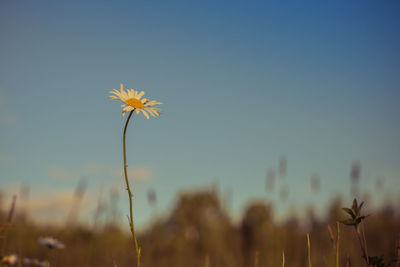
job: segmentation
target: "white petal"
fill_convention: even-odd
[[[131,90],[127,90],[127,94],[129,98],[133,98],[132,93],[132,91]]]
[[[128,98],[128,96],[126,92],[125,92],[123,88],[123,84],[121,82],[120,93],[119,91],[120,97],[123,101],[124,100]]]
[[[114,91],[109,91],[110,94],[113,94],[117,96],[118,97],[122,96],[121,95],[119,91],[118,93],[118,91],[114,89]]]
[[[147,119],[148,120],[149,120],[149,116],[147,112],[143,109],[141,109],[141,111],[143,114]]]
[[[149,101],[146,105],[148,106],[157,105],[163,104],[164,103],[160,102],[152,100],[153,101]]]
[[[134,109],[134,108],[130,106],[127,106],[122,109],[125,111],[130,111]]]
[[[121,99],[125,100],[129,98],[128,94],[124,91],[121,96]]]
[[[150,108],[144,108],[144,110],[148,112],[148,113],[154,117],[154,116],[153,113],[154,115],[154,110],[153,110]]]
[[[141,100],[139,99],[146,93],[144,91],[141,91],[139,94],[138,92],[137,99]]]
[[[153,117],[157,117],[159,115],[157,111],[157,110],[149,108],[144,110],[148,111]]]

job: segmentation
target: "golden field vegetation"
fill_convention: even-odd
[[[264,201],[250,204],[239,221],[234,223],[229,214],[222,206],[218,194],[211,191],[182,194],[169,215],[154,222],[143,231],[138,233],[138,239],[142,248],[141,265],[145,267],[200,267],[283,266],[283,252],[286,267],[301,267],[308,266],[325,267],[336,266],[336,244],[339,244],[338,266],[367,266],[353,227],[340,224],[340,239],[337,243],[337,222],[347,218],[341,207],[348,206],[339,200],[333,201],[328,209],[328,216],[320,221],[309,212],[307,229],[303,228],[304,224],[294,217],[278,224],[274,218],[273,207]],[[37,225],[21,216],[14,216],[11,224],[7,225],[8,213],[2,213],[0,217],[0,224],[7,226],[2,230],[0,242],[2,256],[14,253],[20,257],[46,259],[53,266],[61,267],[68,266],[136,266],[136,256],[132,240],[130,235],[111,223],[101,229],[85,226],[71,225],[64,227],[53,227]],[[364,227],[369,256],[381,256],[386,265],[375,264],[369,266],[396,266],[399,251],[400,216],[393,207],[387,206],[373,212],[362,222]],[[42,236],[53,236],[65,244],[65,249],[51,250],[38,244],[37,239]],[[310,252],[307,245],[307,232],[310,238]]]

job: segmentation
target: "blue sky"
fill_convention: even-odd
[[[131,171],[137,178],[132,180],[138,225],[144,225],[153,213],[162,212],[173,206],[177,193],[190,189],[218,186],[222,192],[232,192],[231,213],[238,215],[249,200],[262,199],[278,202],[278,188],[286,187],[289,191],[289,201],[278,206],[279,214],[286,214],[297,208],[302,209],[314,201],[320,208],[339,193],[350,200],[348,185],[351,164],[358,160],[362,166],[362,192],[373,191],[376,179],[384,179],[385,195],[398,199],[400,167],[399,123],[400,105],[400,40],[398,16],[400,5],[397,1],[262,1],[126,1],[76,1],[61,2],[39,1],[1,1],[0,9],[0,187],[9,194],[16,191],[21,183],[30,185],[32,208],[43,207],[50,198],[57,198],[57,206],[66,204],[80,178],[88,181],[87,210],[92,211],[101,187],[106,192],[112,188],[121,188],[120,206],[123,214],[127,213],[127,203],[121,174],[122,160],[121,134],[124,121],[120,114],[119,103],[109,100],[107,92],[123,83],[129,88],[145,90],[148,97],[162,102],[163,116],[148,121],[142,117],[134,117],[128,131],[128,163]],[[266,169],[277,168],[280,156],[288,157],[287,176],[281,179],[272,193],[265,192]],[[309,179],[314,173],[321,176],[321,191],[316,195],[310,194]],[[147,205],[146,194],[151,187],[156,191],[159,200],[155,211]],[[382,201],[384,195],[373,193],[374,202]]]

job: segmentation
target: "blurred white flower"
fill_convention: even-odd
[[[39,243],[40,244],[46,246],[51,249],[62,249],[66,246],[59,241],[54,238],[50,237],[40,237],[38,241]]]
[[[13,266],[17,264],[18,260],[18,256],[15,254],[10,254],[12,255],[5,256],[1,259],[1,263],[2,263],[8,266]]]
[[[37,259],[25,258],[22,261],[24,266],[30,266],[41,267],[45,267],[47,266],[47,262],[45,261],[41,261]]]

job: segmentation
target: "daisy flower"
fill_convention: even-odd
[[[157,101],[146,99],[148,98],[142,98],[145,93],[144,91],[139,92],[139,91],[133,89],[129,89],[125,91],[123,88],[123,84],[121,82],[120,91],[114,89],[111,91],[109,91],[111,99],[117,99],[125,103],[121,105],[122,110],[123,108],[122,115],[123,116],[128,112],[134,110],[138,114],[141,112],[149,120],[149,114],[155,117],[159,116],[161,113],[159,109],[152,106],[162,104],[162,103]]]
[[[61,243],[61,242],[52,237],[40,237],[38,241],[40,245],[46,246],[51,249],[61,249],[65,248],[65,245]]]

